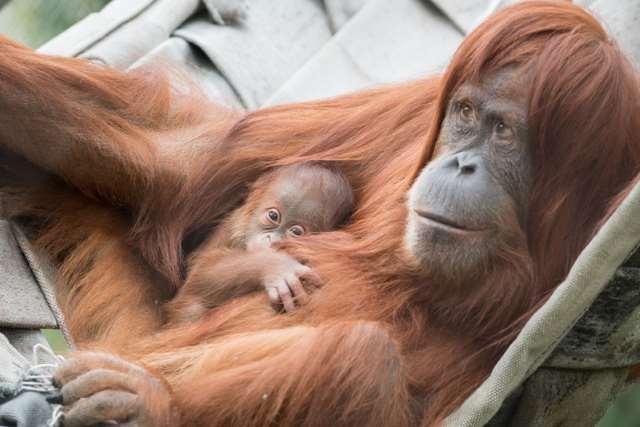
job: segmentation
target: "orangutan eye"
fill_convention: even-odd
[[[302,226],[298,225],[293,225],[295,226],[290,227],[288,231],[294,237],[299,237],[305,234],[305,230]]]
[[[512,136],[512,131],[510,127],[503,122],[499,121],[495,124],[494,128],[495,134],[501,139],[506,140],[511,138]]]
[[[469,121],[473,119],[474,117],[474,110],[472,106],[469,103],[465,102],[460,102],[459,105],[459,111],[460,115],[465,121]]]
[[[265,216],[268,221],[274,224],[279,224],[281,219],[281,215],[279,211],[275,208],[271,208],[266,211]]]

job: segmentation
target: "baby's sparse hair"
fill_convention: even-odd
[[[348,217],[353,210],[355,197],[351,184],[343,173],[337,168],[313,162],[307,162],[303,163],[298,163],[277,168],[264,175],[254,183],[251,190],[252,192],[263,191],[277,182],[282,179],[291,180],[294,182],[298,182],[312,179],[320,182],[320,188],[322,192],[322,198],[330,200],[335,208],[328,212],[324,213],[329,216],[324,218],[324,223],[334,227],[343,223]]]

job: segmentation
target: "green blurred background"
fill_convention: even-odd
[[[39,46],[92,12],[98,11],[110,1],[108,0],[0,0],[0,32],[22,43],[35,48]]]
[[[0,0],[0,33],[8,36],[28,46],[36,48],[92,12],[99,11],[110,0]],[[640,427],[640,385],[630,388],[612,407],[597,427]],[[56,352],[65,352],[67,347],[63,338],[59,331],[47,329],[42,331]]]

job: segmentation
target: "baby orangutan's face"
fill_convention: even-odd
[[[322,194],[314,183],[304,181],[290,182],[280,179],[272,187],[268,189],[252,218],[247,235],[247,249],[252,249],[269,246],[273,243],[290,237],[297,238],[309,233],[329,231],[335,224],[327,224],[324,219],[332,216],[334,208],[323,199]]]
[[[254,222],[259,224],[251,235],[247,236],[247,249],[255,249],[261,247],[269,247],[271,243],[279,241],[288,237],[299,237],[308,232],[309,226],[299,221],[289,221],[288,209],[283,209],[274,203],[273,206],[265,210],[261,210],[256,213],[256,218],[254,218]]]
[[[298,167],[294,169],[287,169],[282,173],[276,175],[274,180],[267,187],[258,202],[246,230],[246,237],[247,249],[252,249],[269,246],[273,243],[290,237],[297,238],[308,234],[329,231],[336,227],[341,219],[345,216],[345,212],[351,208],[351,191],[344,180],[336,178],[333,173],[323,169]]]

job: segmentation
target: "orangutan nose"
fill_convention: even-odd
[[[464,152],[453,155],[451,159],[447,163],[447,168],[453,171],[456,171],[457,175],[473,175],[478,168],[481,162],[481,156],[472,153]]]

